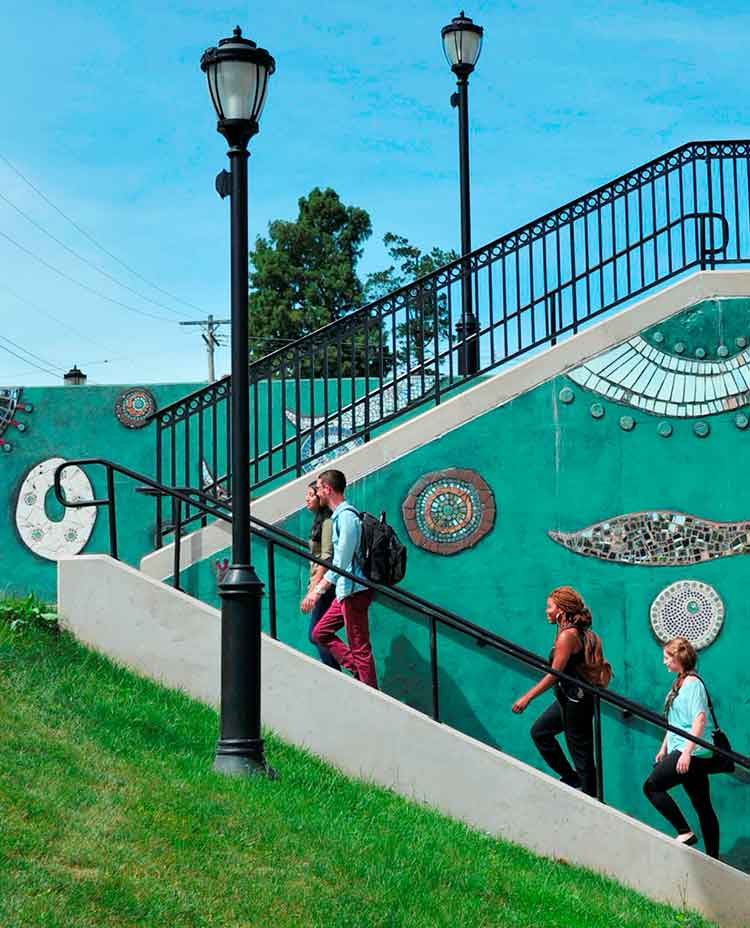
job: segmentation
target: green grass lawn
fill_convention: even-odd
[[[472,831],[432,811],[377,788],[347,779],[320,761],[269,736],[266,750],[281,779],[230,780],[210,772],[217,731],[217,713],[189,699],[136,677],[77,645],[71,638],[25,622],[11,631],[8,609],[0,612],[0,924],[4,928],[105,928],[137,925],[146,928],[280,928],[306,926],[366,928],[507,926],[517,928],[708,927],[699,917],[658,905],[589,872],[534,856],[522,849]]]

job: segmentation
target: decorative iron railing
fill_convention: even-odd
[[[386,605],[396,609],[399,615],[416,614],[429,624],[430,714],[434,720],[441,721],[440,699],[439,640],[440,632],[459,636],[466,644],[486,648],[511,659],[520,666],[542,673],[549,673],[588,692],[594,700],[594,748],[597,772],[597,797],[604,801],[601,703],[616,709],[620,720],[639,719],[661,732],[673,732],[732,761],[745,770],[750,770],[750,757],[737,751],[718,748],[710,741],[669,724],[662,715],[635,701],[612,690],[599,688],[578,677],[553,669],[545,658],[505,638],[405,589],[383,586],[361,577],[357,577],[311,554],[305,541],[278,527],[251,516],[250,520],[252,537],[266,546],[267,622],[270,636],[278,640],[276,549],[285,552],[306,565],[312,560],[373,590]],[[118,559],[117,505],[115,473],[141,485],[137,489],[164,496],[172,509],[175,531],[173,586],[180,590],[182,573],[180,553],[184,513],[199,509],[205,516],[232,524],[231,512],[226,502],[198,490],[172,488],[145,475],[105,459],[67,460],[57,468],[54,477],[54,491],[59,502],[68,508],[106,507],[108,512],[109,546],[111,557]],[[62,475],[67,468],[101,466],[105,469],[106,496],[88,500],[68,501],[62,488]]]
[[[597,317],[690,270],[750,263],[750,141],[687,143],[540,218],[262,358],[250,365],[251,486],[255,489],[319,465],[351,446],[367,440],[394,419],[423,405],[440,403],[448,392],[519,357],[555,343]],[[226,377],[156,412],[156,478],[173,486],[194,487],[228,498],[231,483],[230,460],[231,379]],[[473,310],[478,322],[477,334],[464,339],[460,325],[462,286],[471,288]],[[467,373],[461,361],[472,339],[478,343],[478,369]],[[158,504],[157,533],[161,540],[170,529]],[[206,518],[197,511],[186,518]]]

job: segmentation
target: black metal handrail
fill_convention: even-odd
[[[580,678],[552,668],[545,658],[509,640],[407,590],[385,586],[355,575],[311,554],[304,540],[276,526],[250,516],[252,534],[266,542],[269,588],[269,628],[271,637],[277,638],[275,569],[275,547],[280,548],[303,560],[324,566],[363,585],[391,601],[416,612],[428,619],[430,624],[430,660],[432,695],[432,718],[440,722],[437,633],[438,623],[518,661],[524,665],[582,688],[593,697],[595,713],[595,746],[598,798],[603,801],[603,782],[601,724],[601,701],[619,710],[626,716],[637,717],[665,731],[672,732],[733,761],[738,765],[750,771],[750,756],[716,747],[713,743],[668,723],[665,718],[637,702],[614,691],[597,687]],[[68,460],[57,467],[54,476],[54,491],[59,502],[67,508],[107,507],[111,557],[118,559],[116,506],[114,473],[121,474],[152,490],[172,499],[175,508],[174,527],[175,532],[173,586],[180,589],[181,506],[201,508],[206,515],[231,524],[232,518],[225,503],[203,492],[190,489],[177,490],[131,469],[102,458]],[[88,500],[67,501],[62,486],[62,475],[67,468],[98,465],[105,468],[107,496]]]
[[[328,459],[351,442],[369,441],[374,431],[426,403],[437,403],[473,378],[576,332],[591,320],[691,270],[750,263],[750,141],[688,143],[507,234],[461,258],[273,352],[250,365],[251,484],[255,489]],[[231,482],[229,424],[232,380],[226,377],[158,410],[152,417],[156,423],[156,477],[165,483],[229,493]],[[468,344],[456,330],[463,282],[469,283],[478,324],[479,370],[465,372],[458,363]],[[160,539],[168,532],[160,501],[157,507],[157,533]]]

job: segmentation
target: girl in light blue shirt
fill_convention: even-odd
[[[679,784],[683,786],[698,816],[706,852],[710,856],[719,858],[719,823],[711,802],[708,774],[711,770],[712,752],[683,736],[667,731],[655,759],[655,765],[644,785],[644,792],[648,799],[676,830],[676,841],[688,845],[697,844],[697,837],[668,791]],[[675,674],[675,680],[665,700],[665,712],[668,724],[703,738],[709,709],[706,690],[701,680],[693,673],[697,662],[696,652],[689,640],[678,636],[666,644],[663,650],[663,662],[668,671]]]

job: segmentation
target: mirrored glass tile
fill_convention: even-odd
[[[658,393],[659,398],[667,401],[671,398],[674,381],[674,374],[668,373],[665,377]]]

